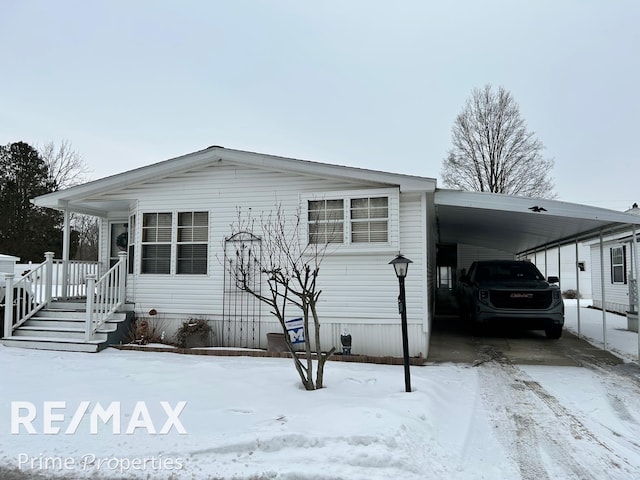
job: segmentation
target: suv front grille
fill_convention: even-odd
[[[513,309],[546,309],[550,307],[552,303],[552,297],[553,293],[551,290],[541,291],[518,291],[490,290],[490,301],[496,308]]]

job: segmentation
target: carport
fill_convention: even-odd
[[[518,258],[528,258],[535,253],[558,248],[558,261],[560,257],[560,247],[574,244],[577,252],[578,243],[590,239],[599,238],[601,251],[603,236],[626,231],[632,231],[632,253],[630,279],[637,279],[637,273],[640,269],[637,248],[637,231],[640,226],[640,216],[596,207],[552,200],[536,199],[499,194],[438,189],[435,194],[435,210],[437,222],[438,245],[451,245],[464,244],[511,253]],[[601,253],[601,276],[604,272],[603,257]],[[606,316],[603,310],[603,330],[606,325]],[[637,299],[638,295],[638,282],[634,280]],[[578,265],[576,260],[576,281],[578,285]],[[601,281],[602,293],[604,301],[604,281]],[[639,334],[638,353],[640,359],[640,338]],[[578,299],[578,329],[579,325],[579,303]]]

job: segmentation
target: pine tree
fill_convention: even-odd
[[[59,259],[61,252],[62,240],[61,225],[61,213],[53,210],[37,207],[31,203],[30,199],[56,190],[56,186],[50,177],[47,165],[36,150],[25,142],[17,142],[0,147],[0,252],[20,257],[22,262],[32,261],[37,263],[42,262],[45,251],[53,251]]]

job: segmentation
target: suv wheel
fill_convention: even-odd
[[[558,326],[554,325],[555,326],[547,327],[545,330],[546,337],[549,339],[558,339],[561,337],[562,333],[562,326]]]

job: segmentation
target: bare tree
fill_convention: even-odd
[[[554,185],[549,175],[554,163],[552,159],[544,158],[542,154],[544,146],[527,128],[526,124],[520,114],[519,106],[510,93],[500,86],[496,93],[490,84],[481,89],[474,89],[464,108],[457,117],[452,128],[452,147],[443,163],[442,177],[445,185],[463,190],[501,193],[532,197],[555,198]]]
[[[258,258],[247,254],[246,249],[251,248],[249,243],[245,244],[241,242],[238,246],[234,256],[227,258],[225,268],[235,280],[237,287],[250,294],[270,307],[271,313],[278,319],[285,337],[286,345],[293,359],[295,367],[306,390],[315,390],[323,387],[323,375],[325,363],[335,351],[334,346],[327,352],[322,352],[320,336],[320,320],[318,312],[318,300],[321,293],[317,281],[321,264],[329,243],[308,242],[301,235],[301,217],[299,209],[290,225],[282,207],[278,205],[275,212],[264,215],[256,222],[249,213],[244,216],[239,210],[237,222],[231,225],[231,235],[247,233],[255,236],[257,232],[262,241],[262,255]],[[304,356],[300,357],[294,350],[294,346],[287,332],[286,319],[291,316],[290,309],[297,315],[302,314],[305,335]],[[262,274],[268,286],[268,292],[263,294],[251,277],[255,272]],[[310,324],[313,325],[313,348],[310,337]],[[313,368],[314,356],[317,364],[315,378]],[[246,260],[253,258],[256,265]]]
[[[84,215],[79,215],[73,214],[73,227],[78,235],[78,245],[74,257],[75,260],[80,260],[93,261],[98,259],[99,237],[99,220],[95,217]]]
[[[49,170],[49,177],[58,190],[77,185],[86,181],[89,173],[89,170],[81,156],[77,151],[73,150],[71,143],[67,140],[63,140],[58,147],[54,142],[50,142],[40,149],[39,153],[47,165]]]
[[[58,146],[53,142],[49,142],[38,150],[48,169],[49,179],[56,190],[68,188],[86,182],[90,172],[81,155],[72,148],[72,143],[64,139]],[[96,218],[76,213],[72,213],[70,220],[73,229],[78,233],[78,246],[74,258],[78,260],[96,260],[98,255],[98,222]]]

